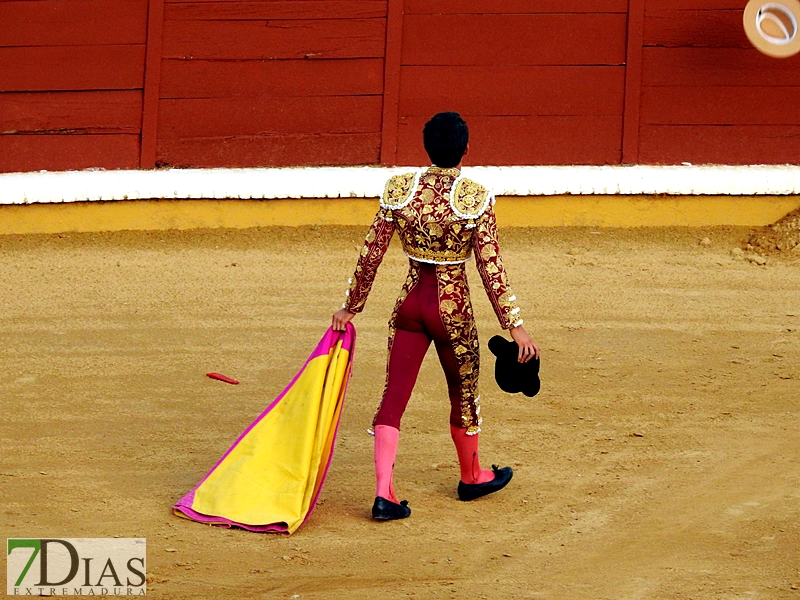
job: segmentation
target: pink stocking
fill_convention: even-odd
[[[456,447],[461,473],[461,482],[468,484],[475,484],[488,482],[494,479],[494,472],[491,470],[481,470],[478,454],[478,449],[479,435],[466,435],[468,429],[450,426],[451,435]]]
[[[399,437],[399,432],[397,428],[386,425],[377,425],[373,428],[375,432],[374,441],[374,456],[376,475],[376,495],[398,504],[394,491],[392,478]]]

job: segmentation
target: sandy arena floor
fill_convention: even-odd
[[[170,510],[298,370],[339,305],[365,231],[349,227],[0,237],[0,403],[0,488],[2,537],[147,537],[149,597],[176,599],[265,598],[306,599],[477,598],[758,600],[800,598],[800,262],[771,257],[764,267],[733,257],[729,251],[747,238],[747,229],[596,230],[575,228],[501,231],[507,265],[529,329],[543,350],[542,393],[534,399],[503,394],[495,385],[486,340],[500,331],[473,268],[470,272],[484,355],[482,458],[515,468],[515,478],[505,492],[470,503],[456,501],[457,465],[448,432],[445,384],[433,351],[428,356],[404,422],[396,475],[398,493],[409,500],[414,514],[406,521],[377,524],[368,518],[374,492],[370,437],[365,433],[383,385],[386,322],[406,271],[400,248],[390,249],[365,312],[354,321],[360,333],[354,371],[329,479],[312,519],[292,538],[225,530],[178,519]],[[242,380],[236,387],[204,377],[215,370]]]

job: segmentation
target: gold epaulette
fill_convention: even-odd
[[[464,219],[477,219],[485,212],[491,200],[492,195],[485,187],[478,183],[467,178],[461,177],[454,184],[451,190],[450,204],[454,212],[460,217]]]
[[[381,200],[381,207],[389,210],[402,208],[410,202],[417,185],[419,177],[419,173],[410,172],[391,177],[387,182]]]

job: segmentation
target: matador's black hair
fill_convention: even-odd
[[[469,131],[466,123],[457,112],[443,112],[435,115],[425,124],[423,131],[423,140],[425,149],[432,163],[437,166],[444,168],[449,168],[457,166],[465,153],[469,138]]]

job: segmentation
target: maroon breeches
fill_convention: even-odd
[[[374,425],[387,425],[399,429],[401,420],[414,386],[424,357],[433,340],[446,378],[451,406],[450,423],[456,427],[463,428],[460,392],[461,382],[458,365],[451,341],[440,316],[438,287],[435,265],[421,264],[419,272],[419,280],[402,303],[397,312],[395,323],[396,330],[389,354],[387,380],[383,398],[374,421]]]

